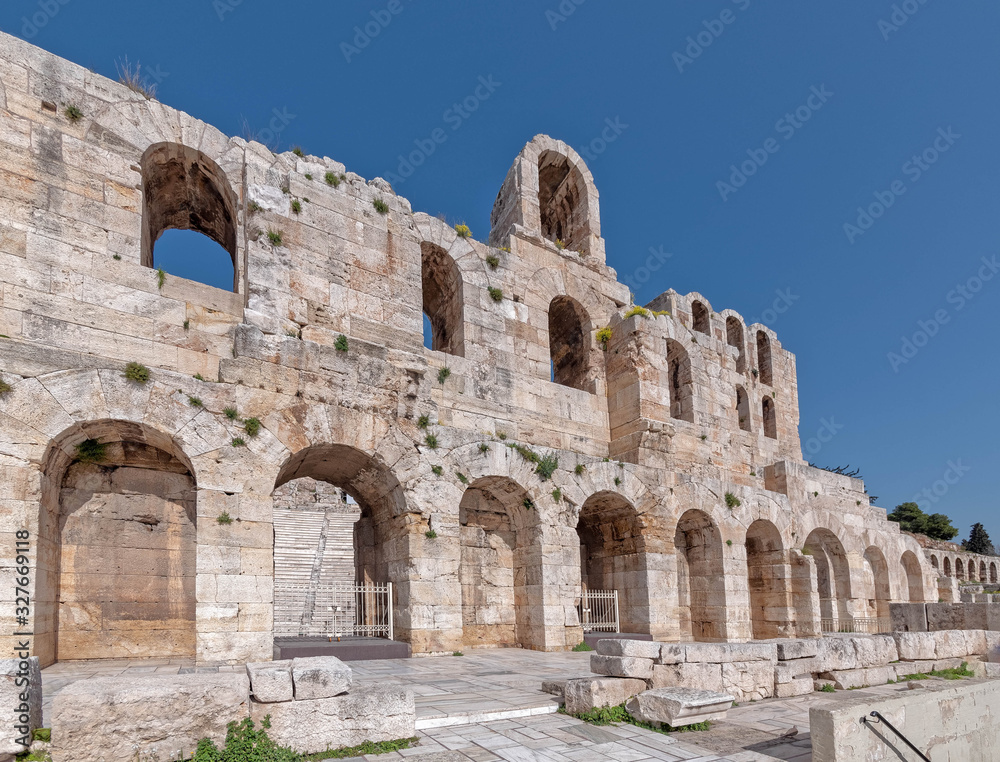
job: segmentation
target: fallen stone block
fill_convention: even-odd
[[[291,668],[295,700],[330,698],[348,692],[353,683],[353,671],[335,656],[293,658]]]
[[[597,653],[601,655],[644,658],[654,660],[660,658],[661,643],[626,639],[602,639],[597,642]]]
[[[812,638],[803,638],[801,639],[792,639],[778,640],[774,642],[776,647],[777,659],[783,661],[797,660],[814,657],[819,654],[820,644],[820,639]]]
[[[816,658],[819,665],[818,671],[832,671],[858,669],[858,663],[856,650],[852,639],[836,636],[824,637],[820,642],[819,652]]]
[[[271,728],[267,731],[270,738],[280,745],[289,747],[301,753],[312,754],[343,746],[357,745],[367,740],[382,741],[415,736],[415,705],[413,692],[394,685],[373,683],[355,686],[350,694],[331,697],[270,704],[251,702],[250,715],[258,724],[269,714]]]
[[[774,666],[771,662],[759,661],[750,661],[746,662],[731,662],[721,664],[722,688],[725,693],[732,694],[737,701],[744,701],[759,700],[773,696],[774,690]]]
[[[705,721],[724,719],[734,700],[733,696],[712,691],[689,688],[660,688],[646,691],[630,699],[626,704],[627,711],[636,718],[652,724],[679,727]]]
[[[898,649],[895,641],[891,635],[872,635],[868,636],[861,636],[853,638],[859,668],[879,667],[886,665],[899,659]]]
[[[626,677],[642,679],[651,679],[653,675],[653,660],[634,657],[622,657],[593,654],[591,658],[591,670],[597,674],[618,677]]]
[[[30,745],[33,731],[42,726],[42,684],[38,657],[30,657],[25,660],[15,658],[7,659],[0,659],[0,717],[3,717],[3,735],[0,741],[0,755],[13,755],[26,751]],[[18,738],[26,739],[27,744],[16,743]]]
[[[836,689],[845,690],[886,684],[891,680],[895,681],[897,677],[896,670],[889,666],[827,672],[821,673],[821,678],[833,682]]]
[[[267,703],[290,701],[294,698],[292,675],[292,660],[281,660],[269,662],[247,663],[246,668],[250,683],[252,695],[258,702]]]
[[[192,755],[200,738],[210,738],[220,745],[225,741],[227,723],[241,721],[249,715],[250,681],[245,673],[192,674],[89,678],[74,682],[55,694],[52,706],[52,762],[79,762],[97,760],[126,760],[140,758],[147,762],[169,762]],[[260,706],[289,706],[285,704],[269,704]]]
[[[814,682],[811,675],[797,676],[787,683],[775,685],[774,696],[778,698],[787,698],[809,694],[814,691]]]
[[[605,677],[601,678],[584,678],[568,680],[565,685],[564,696],[565,710],[570,714],[578,714],[591,711],[596,708],[618,706],[633,696],[647,690],[647,681],[633,678],[624,678]]]
[[[934,633],[924,632],[895,632],[892,636],[896,644],[900,659],[911,661],[933,659],[935,655],[935,642]]]
[[[722,675],[722,668],[720,664],[704,663],[684,663],[672,665],[657,665],[653,667],[653,675],[649,685],[653,688],[682,687],[700,688],[707,690],[722,692],[723,688]]]
[[[685,661],[689,663],[714,663],[764,661],[774,662],[778,659],[775,645],[770,643],[697,643],[695,644],[685,644]]]

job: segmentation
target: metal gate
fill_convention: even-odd
[[[274,602],[274,630],[276,636],[285,637],[382,637],[393,640],[392,583],[378,584],[323,584],[314,586],[275,581]]]
[[[583,590],[578,608],[579,619],[584,632],[620,632],[619,620],[618,597],[618,590]]]
[[[884,634],[892,632],[890,619],[886,617],[868,618],[853,617],[849,618],[822,618],[821,623],[821,632],[826,633]]]

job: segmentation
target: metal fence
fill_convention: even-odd
[[[584,632],[620,632],[618,600],[618,590],[583,590],[578,608],[579,618]]]
[[[314,586],[276,581],[274,595],[274,629],[276,635],[285,637],[304,636],[341,637],[360,636],[393,638],[392,583],[378,584],[331,584]]]
[[[889,617],[865,618],[855,618],[844,618],[822,619],[821,628],[823,633],[848,633],[871,634],[892,633],[891,623]]]

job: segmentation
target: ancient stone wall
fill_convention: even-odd
[[[800,457],[795,360],[771,330],[711,304],[703,295],[667,292],[637,311],[607,261],[594,179],[573,148],[541,134],[528,143],[501,184],[486,244],[412,208],[381,179],[367,181],[329,157],[270,152],[7,35],[0,37],[0,376],[0,543],[13,548],[13,532],[27,527],[33,539],[34,648],[44,664],[62,657],[62,635],[86,631],[56,613],[85,585],[62,559],[93,570],[96,545],[71,539],[62,528],[87,442],[119,449],[154,448],[183,466],[195,495],[181,498],[174,466],[146,469],[140,481],[158,478],[156,507],[126,486],[128,469],[111,475],[109,513],[94,515],[97,524],[150,514],[166,526],[190,512],[194,552],[179,547],[166,569],[185,596],[194,577],[194,651],[201,661],[267,660],[272,650],[275,560],[273,494],[300,479],[319,480],[346,491],[359,505],[354,542],[357,579],[393,584],[396,634],[418,652],[448,652],[479,643],[559,650],[583,639],[577,609],[584,582],[619,588],[623,626],[662,639],[746,640],[758,633],[814,636],[823,625],[879,612],[890,601],[937,600],[936,576],[917,543],[869,503],[861,481],[809,467]],[[155,240],[169,228],[189,228],[214,238],[234,264],[232,293],[156,271]],[[108,622],[131,622],[117,647],[137,641],[140,619],[114,614]],[[155,625],[168,630],[187,620],[172,610]],[[89,656],[110,630],[101,628],[80,654]],[[423,347],[424,314],[433,326],[432,349]],[[129,362],[143,365],[149,377],[124,374]],[[3,611],[0,626],[14,632],[13,611]],[[0,557],[3,574],[13,577],[12,555]],[[95,466],[122,469],[128,464],[101,458]],[[137,603],[161,604],[152,593]]]

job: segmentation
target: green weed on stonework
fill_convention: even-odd
[[[582,642],[573,647],[572,652],[587,652],[595,650],[585,642]]]
[[[679,727],[674,727],[667,725],[660,727],[638,720],[627,711],[624,704],[611,707],[596,708],[588,712],[573,714],[574,717],[590,724],[597,725],[628,724],[662,733],[697,731],[703,731],[710,729],[710,722],[706,721]],[[560,708],[559,713],[568,714],[564,708]]]
[[[98,463],[105,460],[107,445],[102,443],[95,439],[87,439],[76,445],[75,449],[76,461],[83,463]]]

